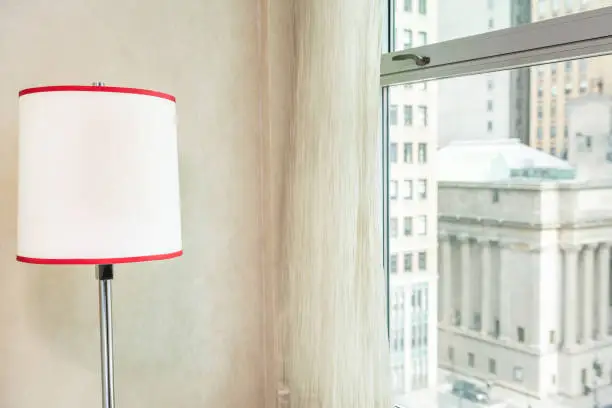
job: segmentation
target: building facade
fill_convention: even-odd
[[[389,215],[390,291],[389,304],[392,384],[396,394],[406,394],[413,390],[432,388],[436,385],[437,361],[437,233],[437,186],[435,175],[438,127],[437,83],[419,83],[392,87],[389,93]],[[395,21],[395,49],[406,49],[437,41],[437,1],[417,0],[398,0],[396,4]]]
[[[612,381],[612,346],[610,314],[610,254],[612,227],[612,213],[605,206],[612,198],[612,180],[582,181],[576,179],[577,172],[565,162],[510,140],[488,150],[484,144],[450,146],[440,151],[439,160],[445,163],[439,174],[439,244],[440,248],[439,341],[438,345],[440,365],[453,371],[492,382],[493,386],[505,387],[540,398],[557,394],[576,397],[595,385]],[[473,169],[465,169],[466,158],[480,157]],[[593,364],[596,360],[603,367],[601,378],[594,375]]]

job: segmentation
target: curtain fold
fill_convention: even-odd
[[[380,90],[379,83],[381,16],[380,2],[369,0],[297,0],[294,5],[295,57],[294,95],[291,131],[286,159],[283,203],[281,305],[282,313],[281,334],[282,338],[283,380],[288,389],[290,408],[390,408],[390,388],[386,312],[385,276],[382,267],[382,223],[381,158],[382,144],[379,131]]]

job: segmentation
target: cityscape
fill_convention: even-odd
[[[612,235],[612,89],[612,55],[469,76],[393,86],[389,90],[388,122],[389,126],[389,322],[392,384],[397,408],[501,406],[530,408],[547,407],[612,407],[612,292],[610,283]],[[394,41],[396,51],[502,29],[612,5],[611,0],[395,0]]]

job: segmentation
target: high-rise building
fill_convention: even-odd
[[[389,94],[389,209],[390,295],[389,300],[391,357],[393,386],[396,394],[404,394],[417,389],[432,388],[436,383],[437,359],[437,297],[437,187],[435,176],[438,126],[437,85],[429,82],[391,87]],[[437,41],[437,12],[438,2],[433,0],[397,0],[395,14],[395,50],[406,49]]]
[[[529,129],[529,68],[522,68],[508,71],[503,71],[439,81],[438,87],[439,130],[439,143],[441,148],[453,140],[487,140],[503,138],[519,138],[526,143]],[[528,0],[467,0],[463,1],[447,0],[440,0],[440,9],[438,21],[438,36],[440,41],[444,41],[488,32],[516,26],[530,22],[531,12]]]
[[[612,56],[607,55],[588,59],[558,62],[531,68],[531,104],[529,145],[562,158],[567,158],[567,154],[569,131],[566,119],[566,103],[574,98],[594,92],[601,92],[612,95]],[[532,4],[533,21],[539,21],[588,10],[592,10],[612,5],[612,0],[534,0]]]

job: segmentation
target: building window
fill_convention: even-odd
[[[517,382],[522,382],[523,378],[523,369],[520,367],[516,366],[513,370],[513,380]]]
[[[472,368],[474,367],[475,363],[475,357],[473,353],[468,353],[468,366]]]
[[[557,65],[556,63],[552,63],[551,65],[550,63],[551,71],[551,75],[556,75],[557,71]]]
[[[408,200],[412,200],[413,198],[413,181],[411,180],[404,180],[404,199]]]
[[[425,179],[419,179],[418,184],[418,190],[419,198],[422,199],[426,199],[427,197],[427,180]]]
[[[552,345],[556,344],[556,339],[555,332],[556,331],[553,330],[549,331],[549,343]]]
[[[588,81],[586,80],[581,80],[580,83],[579,88],[579,92],[582,94],[586,93],[588,88]]]
[[[488,370],[490,374],[496,374],[496,360],[489,358],[488,363]]]
[[[567,82],[565,86],[565,95],[570,95],[572,92],[572,84],[571,82]]]
[[[496,0],[488,0],[487,3],[488,8],[489,10],[493,10],[494,6],[494,1]]]
[[[427,0],[419,0],[419,13],[424,15],[427,14]]]
[[[553,120],[556,116],[556,102],[555,104],[553,100],[553,103],[551,105],[551,117]]]
[[[556,85],[551,87],[551,93],[552,97],[556,97],[557,95],[557,89]]]
[[[551,147],[550,148],[550,154],[554,156],[556,156],[557,152],[556,149],[557,148],[553,146]]]
[[[391,180],[389,184],[389,191],[390,199],[397,199],[398,191],[398,182],[395,180]]]
[[[567,125],[565,126],[564,127],[564,137],[566,140],[569,136],[569,129]]]
[[[427,106],[421,105],[417,108],[419,109],[419,117],[420,115],[419,121],[421,125],[421,126],[426,127],[428,126],[428,115]]]
[[[587,61],[586,59],[583,59],[579,60],[579,71],[582,73],[586,73],[587,71]]]
[[[397,163],[397,143],[392,143],[390,144],[389,153],[389,157],[390,163]]]
[[[397,273],[397,254],[390,254],[390,261],[389,263],[390,273]]]
[[[520,343],[524,343],[525,341],[525,332],[524,328],[519,326],[517,329],[517,335],[519,344]]]
[[[404,271],[407,272],[411,272],[412,270],[413,257],[411,252],[406,252],[408,253],[404,253]]]
[[[539,120],[541,120],[543,117],[543,111],[542,106],[538,106],[537,111],[537,115]]]
[[[420,44],[419,45],[423,46],[427,45],[427,33],[422,31],[418,33],[419,35]]]
[[[487,111],[491,112],[493,109],[493,102],[492,100],[488,100],[487,103]]]
[[[492,192],[492,202],[494,203],[498,203],[500,198],[499,195],[499,190],[495,189]]]
[[[393,126],[397,125],[397,121],[398,109],[397,105],[393,104],[389,106],[389,124]]]
[[[550,134],[551,138],[555,138],[557,135],[556,126],[552,126],[550,130]]]
[[[418,266],[420,271],[426,271],[427,267],[427,261],[426,252],[422,251],[418,253]]]
[[[404,37],[403,35],[404,43],[403,47],[404,49],[408,49],[412,48],[412,44],[413,40],[412,35],[412,30],[406,29],[404,29]]]
[[[572,71],[572,61],[566,61],[565,64],[565,72],[567,73],[571,73]]]
[[[481,315],[479,312],[475,312],[473,315],[473,326],[474,330],[480,330],[481,328]]]
[[[488,79],[487,82],[487,88],[489,91],[493,90],[494,86],[494,83],[492,79]]]
[[[404,126],[412,126],[413,122],[413,109],[412,105],[405,105],[403,106],[404,114]]]
[[[543,88],[544,87],[540,86],[539,85],[537,93],[538,97],[538,98],[542,98],[543,96]]]
[[[427,145],[424,143],[419,143],[418,146],[418,162],[421,164],[426,164],[427,162]]]
[[[413,232],[413,218],[409,216],[405,216],[407,217],[404,217],[404,236],[412,236]]]
[[[412,0],[404,0],[403,7],[405,12],[412,12]]]
[[[427,219],[426,215],[421,215],[416,217],[416,234],[422,236],[427,235]]]
[[[494,27],[494,22],[493,18],[489,18],[488,23],[488,27],[489,29],[493,29]]]
[[[453,347],[448,347],[448,358],[450,362],[453,362],[454,360],[454,351]]]
[[[488,121],[487,124],[487,130],[488,132],[492,132],[493,128],[493,123],[492,121]]]
[[[494,324],[494,335],[495,337],[499,337],[501,332],[500,325],[500,321],[499,319],[495,319]]]
[[[543,131],[541,127],[538,127],[537,130],[537,138],[538,140],[542,140],[543,138]]]
[[[404,148],[403,153],[404,159],[404,163],[411,164],[413,163],[413,144],[410,142],[406,142],[408,143],[404,143]]]
[[[393,238],[397,238],[398,232],[398,219],[395,217],[391,217],[390,219],[389,226],[390,236]]]

